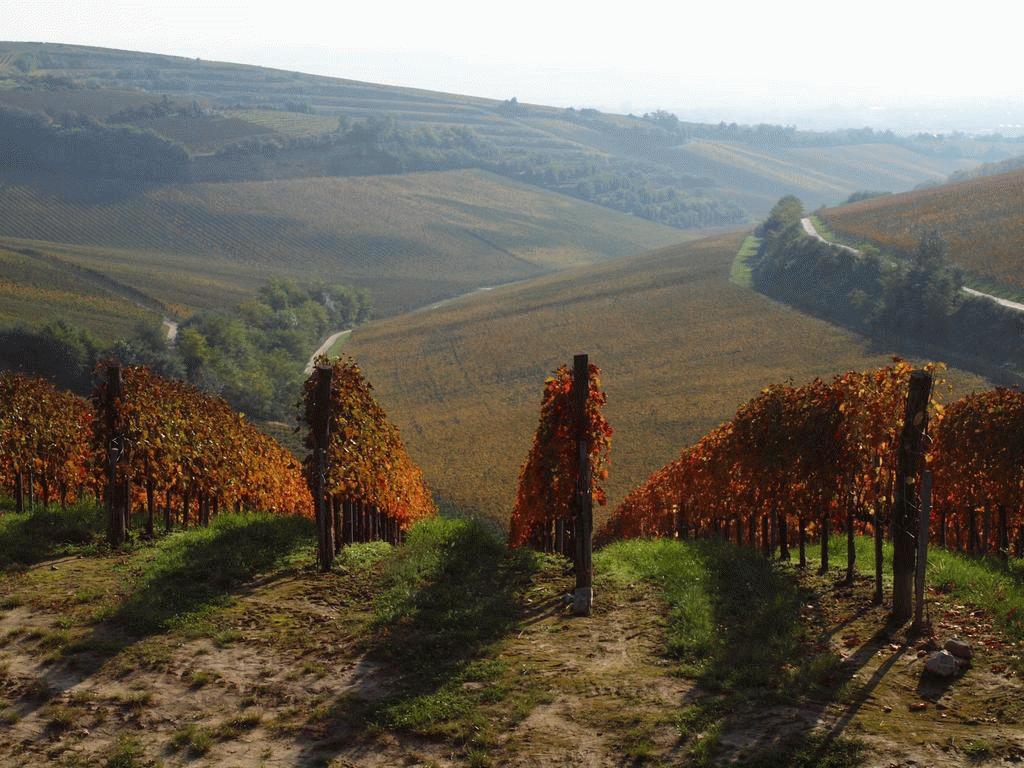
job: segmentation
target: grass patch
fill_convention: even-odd
[[[745,238],[731,265],[730,272],[730,281],[742,287],[753,289],[752,272],[749,261],[757,252],[760,246],[761,239],[752,234]]]
[[[229,602],[231,591],[257,575],[301,559],[313,543],[313,524],[305,518],[254,514],[242,515],[226,514],[216,517],[207,528],[196,528],[173,534],[158,542],[153,557],[141,564],[142,573],[138,586],[127,602],[110,619],[140,636],[173,628],[195,629],[198,634],[217,631],[203,621],[212,610]]]
[[[543,558],[527,550],[511,550],[481,521],[438,519],[421,522],[410,531],[405,546],[396,549],[381,564],[378,580],[383,588],[375,600],[367,658],[387,669],[398,681],[384,698],[362,699],[353,694],[324,707],[316,719],[326,732],[366,728],[394,729],[452,741],[469,752],[487,749],[496,743],[498,732],[509,720],[525,716],[533,704],[529,681],[521,680],[512,666],[496,659],[502,643],[518,621],[520,597]],[[388,551],[382,546],[351,549],[340,567],[348,568],[359,562],[378,562]]]
[[[56,506],[24,513],[6,512],[0,516],[0,570],[30,565],[59,556],[80,552],[89,545],[97,544],[106,531],[103,510],[93,502],[83,502],[62,510]]]
[[[198,726],[194,722],[177,729],[171,739],[171,746],[173,750],[186,752],[189,756],[197,757],[207,754],[215,742],[214,734],[208,729]]]
[[[669,609],[666,653],[680,662],[680,671],[715,689],[735,690],[747,686],[778,687],[788,680],[779,670],[786,664],[799,661],[800,607],[804,594],[792,577],[751,550],[712,540],[686,542],[664,539],[619,541],[595,554],[595,568],[621,582],[642,579],[656,586]]]
[[[146,765],[143,755],[143,748],[141,742],[133,736],[121,735],[105,763],[105,768],[141,768]]]
[[[1012,558],[1004,562],[995,557],[970,556],[930,545],[928,556],[927,584],[950,594],[960,601],[986,611],[992,615],[996,628],[1012,641],[1024,641],[1024,561]],[[859,573],[874,574],[874,544],[871,536],[855,536],[856,567]],[[846,536],[834,536],[829,541],[830,563],[832,567],[845,569],[847,554]],[[886,589],[892,589],[892,543],[886,540],[883,544],[883,583]],[[808,549],[808,568],[816,568],[820,561],[820,548],[816,545]]]

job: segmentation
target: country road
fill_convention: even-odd
[[[801,224],[806,234],[825,244],[845,250],[858,256],[862,255],[860,251],[849,246],[827,240],[817,231],[809,216],[801,219]],[[1004,307],[1020,312],[1024,312],[1024,304],[1005,299],[967,287],[962,287],[963,292],[976,297],[986,298]]]
[[[313,352],[303,372],[307,374],[312,373],[315,359],[320,355],[325,354],[336,342],[339,339],[352,333],[352,329],[348,329],[336,332],[327,337],[323,343]]]
[[[434,310],[448,305],[464,297],[481,292],[491,291],[496,288],[513,285],[526,281],[524,279],[496,285],[478,287],[459,295],[440,300],[431,304],[419,307],[410,311],[409,314],[421,313]],[[332,334],[312,353],[303,372],[307,374],[312,372],[316,357],[327,352],[338,339],[351,333],[353,329],[347,329]]]

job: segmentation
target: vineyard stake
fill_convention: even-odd
[[[122,493],[123,487],[117,480],[117,466],[123,450],[123,437],[118,431],[116,403],[123,395],[121,368],[118,364],[107,367],[107,384],[105,393],[104,404],[107,433],[106,504],[109,543],[115,547],[124,544],[126,537],[125,512]]]
[[[893,598],[892,615],[897,622],[905,622],[912,616],[913,584],[915,568],[918,488],[928,416],[928,406],[932,385],[932,375],[924,370],[916,370],[911,374],[906,405],[904,424],[901,432],[893,514]]]
[[[334,553],[331,538],[331,523],[326,505],[326,497],[327,455],[329,442],[332,368],[327,366],[318,366],[315,371],[314,400],[311,426],[314,444],[313,496],[318,538],[318,565],[323,572],[331,569]]]
[[[592,501],[590,455],[587,434],[587,411],[590,377],[588,355],[574,355],[572,387],[576,433],[577,468],[576,561],[576,584],[573,605],[575,615],[589,615],[593,600],[592,577]]]
[[[911,628],[912,632],[920,633],[926,630],[926,625],[924,621],[924,595],[930,525],[932,489],[932,473],[928,470],[923,470],[921,478],[920,507],[917,532],[917,559],[915,577],[915,617]]]
[[[880,606],[883,601],[883,539],[884,533],[881,518],[882,503],[880,499],[875,500],[873,514],[873,539],[874,547],[875,591],[873,597],[873,603]]]

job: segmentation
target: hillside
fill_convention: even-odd
[[[905,251],[911,250],[922,232],[932,229],[937,230],[948,243],[952,261],[968,270],[980,287],[994,286],[993,293],[1011,298],[1024,292],[1024,253],[1021,246],[1024,241],[1024,169],[1007,173],[982,177],[901,194],[875,198],[823,211],[819,216],[839,235],[854,242],[866,242]]]
[[[736,407],[770,383],[872,367],[885,363],[889,350],[875,348],[862,337],[799,313],[729,281],[730,266],[745,236],[734,233],[549,276],[465,298],[437,309],[373,323],[354,331],[345,348],[363,367],[433,487],[444,500],[462,509],[482,512],[504,523],[512,507],[518,470],[527,453],[536,422],[544,378],[553,369],[584,350],[601,369],[608,398],[606,416],[615,429],[609,494],[611,506],[688,444],[731,415]],[[962,390],[981,384],[975,376],[954,372],[950,377]]]
[[[20,293],[40,292],[33,316],[45,316],[65,301],[45,297],[43,289],[58,288],[82,298],[123,295],[176,315],[246,299],[270,275],[290,275],[306,281],[311,275],[370,288],[379,314],[390,314],[484,286],[536,276],[545,272],[680,241],[686,233],[479,171],[452,171],[380,177],[327,178],[153,187],[138,195],[103,202],[67,200],[28,185],[0,185],[0,245],[27,265],[24,270],[4,272]],[[55,260],[81,268],[63,275],[58,286],[46,277]],[[115,281],[97,294],[96,280],[82,274],[82,268]],[[0,313],[15,316],[17,306],[0,296]],[[110,332],[120,327],[96,318],[89,323]],[[124,302],[120,315],[125,318],[138,314],[131,302]]]
[[[606,173],[635,188],[628,200],[605,195],[601,201],[620,210],[647,206],[638,183],[674,194],[692,203],[691,211],[703,219],[699,226],[736,223],[738,217],[760,218],[782,194],[795,193],[811,205],[832,204],[861,188],[903,190],[988,161],[999,161],[1020,153],[1020,143],[1001,139],[907,137],[860,131],[816,133],[775,126],[746,126],[674,122],[659,115],[644,117],[521,103],[511,98],[479,98],[235,64],[71,45],[0,42],[0,104],[59,115],[69,110],[154,131],[184,145],[193,155],[206,157],[238,142],[277,142],[328,135],[336,130],[340,115],[350,120],[387,119],[406,129],[470,129],[500,162],[538,167],[541,171],[530,181],[568,194],[597,196],[593,190],[579,187],[587,180],[600,186],[599,176]]]

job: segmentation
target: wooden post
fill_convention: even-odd
[[[893,597],[892,616],[898,622],[904,622],[911,618],[913,611],[913,587],[917,549],[916,532],[918,521],[918,481],[924,453],[924,440],[927,428],[928,406],[932,385],[932,375],[923,370],[917,370],[911,373],[903,427],[900,439],[893,516]]]
[[[164,507],[163,513],[164,517],[164,524],[165,532],[169,533],[172,527],[171,512],[171,505],[172,491],[170,487],[168,487],[165,492]]]
[[[830,511],[826,509],[821,522],[821,552],[819,574],[826,574],[829,569],[829,549],[830,527]]]
[[[1007,510],[1005,504],[1000,504],[998,508],[998,554],[999,558],[1005,561],[1009,556],[1009,538]]]
[[[335,556],[340,553],[343,542],[342,506],[340,496],[335,494],[330,497],[332,518],[332,531]]]
[[[874,558],[875,580],[875,591],[873,597],[873,603],[880,606],[883,601],[883,552],[884,532],[882,522],[882,501],[878,499],[874,503],[873,520]]]
[[[354,520],[353,503],[350,499],[346,498],[342,500],[342,540],[344,544],[351,544],[353,541]]]
[[[789,561],[791,557],[788,544],[788,524],[787,517],[785,512],[777,511],[777,526],[779,542],[779,560]]]
[[[576,505],[576,581],[573,605],[575,615],[589,615],[593,600],[592,577],[592,502],[590,448],[586,427],[590,377],[588,356],[584,354],[574,356],[572,389],[576,435],[577,462]]]
[[[917,559],[915,577],[915,617],[912,626],[912,631],[919,633],[925,631],[926,627],[924,619],[924,596],[930,524],[932,487],[932,473],[928,470],[923,470],[921,478],[920,509],[917,533]]]
[[[25,510],[24,487],[24,474],[19,470],[15,476],[15,509],[17,513],[23,513]]]
[[[152,478],[147,477],[145,486],[147,509],[146,532],[147,538],[153,538],[154,534],[154,525],[155,503],[154,493],[155,489],[154,482]]]
[[[980,551],[983,556],[988,554],[991,541],[991,505],[986,503],[983,509],[983,524]]]
[[[318,564],[321,571],[329,571],[333,562],[334,550],[331,535],[332,529],[330,516],[326,504],[326,490],[328,467],[328,455],[329,442],[332,368],[328,366],[318,366],[314,372],[315,380],[314,385],[311,429],[314,447],[312,489],[318,538]]]
[[[799,568],[806,568],[806,519],[802,511],[798,517],[798,538],[799,560]]]
[[[846,581],[849,585],[854,583],[856,562],[856,553],[854,533],[854,509],[855,503],[853,499],[849,499],[847,506],[846,525],[847,547],[847,564]]]
[[[108,541],[111,546],[121,546],[126,540],[127,530],[125,522],[125,499],[123,495],[123,484],[118,481],[117,466],[123,453],[123,437],[119,430],[116,404],[123,396],[121,369],[120,365],[112,365],[107,367],[107,376],[104,403],[104,413],[107,436],[106,487],[105,491],[108,534]]]

